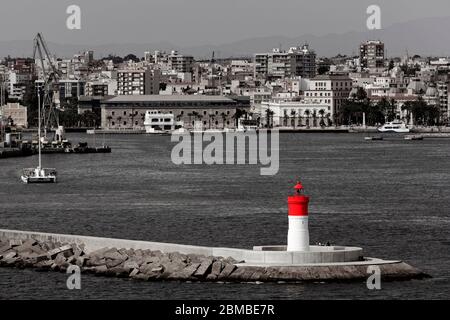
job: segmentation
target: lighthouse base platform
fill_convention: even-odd
[[[310,246],[309,251],[287,251],[287,246],[258,246],[253,248],[253,251],[258,253],[259,260],[263,260],[264,264],[269,265],[299,265],[333,263],[358,262],[363,260],[363,249],[358,247],[334,246]]]
[[[83,273],[93,273],[97,275],[124,277],[148,281],[174,280],[182,281],[227,282],[313,282],[338,281],[358,281],[366,279],[372,274],[374,267],[380,272],[381,279],[388,280],[422,279],[430,276],[404,262],[397,260],[384,260],[364,257],[362,248],[355,247],[333,246],[312,246],[308,252],[287,252],[285,246],[271,246],[255,247],[251,250],[230,248],[207,247],[143,241],[23,231],[0,229],[0,267],[32,268],[50,271],[59,271],[64,272],[72,265],[78,266]]]

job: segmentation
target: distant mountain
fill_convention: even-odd
[[[94,49],[96,57],[106,56],[111,53],[122,56],[132,53],[142,57],[145,51],[163,50],[168,51],[174,49],[186,54],[191,54],[198,58],[210,58],[213,50],[220,58],[229,57],[251,56],[258,52],[266,52],[280,45],[284,48],[295,46],[308,42],[311,48],[315,50],[319,56],[333,56],[339,53],[344,54],[358,54],[358,47],[360,42],[370,39],[381,40],[385,42],[389,56],[402,56],[408,50],[410,54],[431,55],[438,55],[445,56],[450,55],[450,43],[445,37],[447,30],[450,30],[450,17],[440,17],[438,18],[429,18],[394,24],[382,30],[355,32],[350,32],[342,34],[330,34],[322,36],[306,35],[292,38],[281,36],[275,36],[247,39],[219,45],[205,45],[189,47],[182,47],[166,42],[138,44],[134,43],[124,44],[83,45],[61,44],[49,42],[50,50],[55,54],[62,57],[69,57],[78,52]],[[0,56],[30,56],[32,52],[32,40],[28,41],[0,41]]]

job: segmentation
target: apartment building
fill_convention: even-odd
[[[296,77],[313,78],[316,74],[316,55],[314,51],[310,50],[308,45],[306,44],[301,47],[291,47],[288,51],[284,51],[278,48],[273,49],[272,53],[259,53],[255,54],[255,64],[254,69],[255,73],[255,77],[259,78],[278,79],[283,79],[289,77]]]
[[[370,40],[365,42],[360,45],[360,63],[362,68],[374,69],[383,68],[385,59],[385,46],[383,42]]]
[[[171,69],[174,70],[179,73],[191,73],[193,72],[194,60],[193,56],[177,54],[179,53],[176,51],[172,51],[170,55],[168,57],[168,64]]]
[[[141,70],[119,70],[117,78],[117,91],[118,95],[150,95],[159,94],[159,88],[161,80],[161,70],[152,70],[148,69],[144,70],[140,69]]]
[[[439,99],[439,103],[441,110],[441,115],[443,120],[448,121],[449,115],[449,94],[448,90],[449,82],[447,81],[440,81],[436,83]]]

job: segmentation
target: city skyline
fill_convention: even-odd
[[[392,3],[388,1],[378,1],[381,11],[382,30],[369,31],[366,26],[367,15],[365,10],[373,2],[348,0],[337,3],[326,3],[322,0],[312,3],[284,0],[275,4],[265,1],[246,0],[237,3],[197,0],[184,3],[177,0],[148,2],[136,0],[126,4],[115,0],[108,2],[108,7],[103,4],[81,0],[75,2],[66,0],[57,2],[45,0],[38,3],[28,0],[20,0],[8,5],[8,13],[0,21],[0,51],[0,55],[24,55],[28,52],[24,45],[33,38],[36,31],[42,32],[49,41],[50,46],[55,46],[54,52],[63,55],[57,47],[68,46],[104,52],[122,54],[123,48],[128,46],[129,53],[141,54],[145,50],[168,49],[172,48],[185,51],[196,56],[206,56],[207,51],[215,50],[224,57],[235,51],[237,55],[248,53],[246,46],[258,49],[302,44],[294,41],[309,41],[317,50],[319,55],[326,56],[338,53],[337,39],[343,43],[341,51],[354,50],[358,48],[347,49],[346,39],[352,37],[358,41],[382,37],[385,33],[392,34],[393,45],[405,36],[403,52],[405,48],[415,51],[414,45],[408,42],[408,30],[414,31],[423,29],[423,24],[429,27],[415,38],[429,38],[437,29],[446,28],[450,23],[450,17],[441,15],[450,5],[447,1],[432,0],[433,5],[420,3],[412,3],[403,0]],[[81,30],[70,30],[66,28],[66,8],[73,3],[81,7]],[[443,54],[448,48],[444,45],[439,45],[436,41],[427,47],[431,54]],[[392,49],[393,54],[400,50],[394,47],[388,39],[383,39]],[[14,33],[5,32],[14,24]],[[242,47],[242,51],[233,50]],[[28,10],[23,12],[25,6]],[[232,19],[233,23],[228,23]]]
[[[218,58],[251,56],[255,53],[267,51],[280,46],[284,49],[294,46],[302,45],[306,42],[314,47],[318,56],[329,57],[339,54],[357,55],[359,48],[353,44],[368,40],[381,40],[386,43],[389,48],[386,56],[404,56],[406,52],[428,56],[448,56],[450,52],[450,44],[443,41],[435,41],[435,35],[441,31],[450,28],[450,16],[442,18],[430,18],[401,23],[379,30],[356,32],[349,32],[341,34],[328,34],[323,36],[303,35],[297,37],[277,36],[269,36],[249,39],[216,45],[208,44],[183,47],[169,41],[146,43],[144,39],[138,39],[132,43],[130,39],[124,40],[118,38],[115,43],[99,43],[94,45],[69,43],[58,43],[52,38],[45,34],[52,52],[61,57],[71,57],[74,53],[89,50],[94,50],[97,58],[111,54],[122,56],[132,53],[142,57],[144,52],[156,50],[165,51],[178,50],[202,59],[209,59],[213,50]],[[12,41],[0,41],[0,56],[30,57],[32,53],[32,40],[14,40]]]

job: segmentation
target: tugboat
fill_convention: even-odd
[[[40,95],[38,91],[38,150],[39,162],[37,167],[33,168],[23,169],[23,173],[20,179],[25,183],[57,183],[57,174],[56,169],[42,168],[41,151],[42,138],[41,137],[41,110]]]

